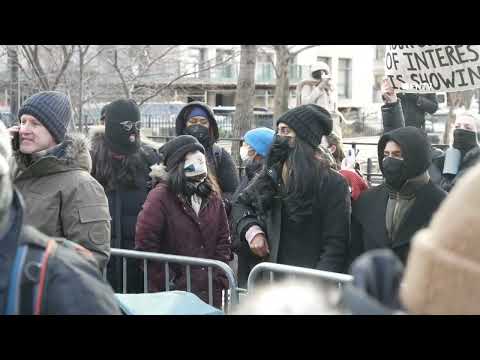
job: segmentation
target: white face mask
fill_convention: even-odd
[[[207,167],[205,155],[199,151],[197,151],[192,153],[188,153],[185,158],[185,162],[184,166],[185,176],[188,177],[193,177],[203,175],[207,176]]]
[[[245,146],[245,145],[240,148],[240,156],[242,161],[247,161],[249,159],[249,155],[248,154],[249,150],[248,146]]]

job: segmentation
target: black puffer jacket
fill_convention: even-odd
[[[438,107],[438,102],[435,94],[426,94],[418,95],[420,94],[403,93],[399,93],[398,96],[401,101],[405,120],[405,125],[420,128],[425,128],[425,113],[433,114],[437,111]]]
[[[239,178],[237,169],[233,160],[229,153],[223,148],[215,144],[219,138],[218,125],[211,109],[205,104],[201,102],[191,102],[184,107],[177,116],[176,123],[176,136],[183,135],[190,112],[192,107],[199,106],[203,108],[208,115],[208,119],[210,123],[210,140],[209,144],[203,144],[206,148],[206,156],[209,164],[209,168],[213,173],[217,180],[221,189],[224,198],[230,200],[239,185]],[[161,154],[162,149],[158,150]]]
[[[103,279],[95,261],[91,254],[87,254],[84,248],[65,239],[48,237],[34,228],[23,223],[23,202],[20,195],[17,191],[11,206],[12,220],[7,231],[0,239],[0,313],[4,313],[7,301],[9,280],[17,249],[21,245],[28,245],[29,251],[33,251],[45,249],[49,240],[54,239],[57,244],[48,261],[45,290],[43,295],[40,314],[49,315],[108,315],[121,314],[111,288]],[[19,295],[28,300],[33,296],[31,292],[21,291]],[[33,314],[32,308],[22,309],[19,314]],[[28,267],[24,267],[26,273]]]

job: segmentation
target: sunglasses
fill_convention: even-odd
[[[125,121],[120,123],[126,131],[130,131],[135,125],[135,129],[140,130],[141,126],[141,121],[136,122],[126,121]]]

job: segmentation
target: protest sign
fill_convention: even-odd
[[[480,88],[480,45],[386,45],[386,50],[384,62],[386,77],[390,82],[395,90],[414,93],[451,92],[468,90]]]

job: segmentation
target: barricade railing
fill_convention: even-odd
[[[166,291],[170,290],[169,264],[173,264],[184,265],[186,269],[187,292],[191,292],[191,266],[207,267],[208,275],[208,291],[209,305],[213,305],[213,272],[212,268],[216,268],[224,273],[229,283],[228,292],[225,292],[223,309],[227,314],[239,301],[237,280],[233,271],[226,263],[216,260],[183,256],[168,254],[138,251],[112,248],[110,253],[111,257],[122,257],[122,266],[123,280],[122,278],[123,293],[127,293],[127,258],[143,260],[143,277],[144,293],[148,293],[148,261],[160,262],[165,264],[165,283]],[[108,271],[104,271],[104,278],[106,279]]]
[[[293,266],[273,263],[263,262],[254,267],[249,274],[247,282],[247,288],[249,295],[255,290],[255,283],[259,275],[265,272],[269,272],[270,283],[274,283],[274,273],[287,275],[307,277],[339,284],[345,284],[353,281],[353,276],[347,274],[331,272],[320,270]]]

